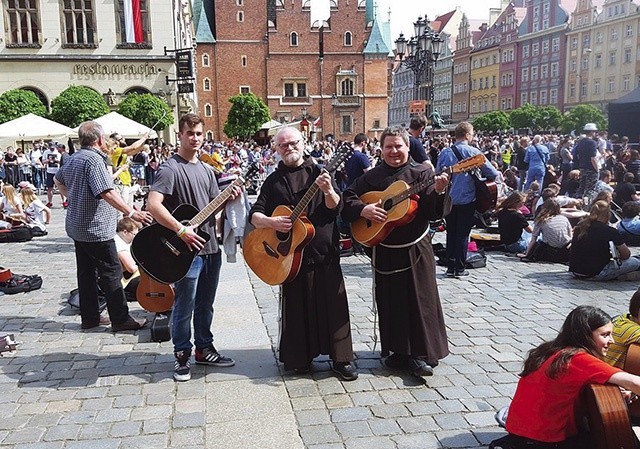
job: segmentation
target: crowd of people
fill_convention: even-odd
[[[267,146],[249,142],[206,142],[202,118],[190,113],[180,118],[177,146],[148,144],[148,134],[129,144],[117,132],[107,137],[99,124],[89,121],[79,126],[79,146],[68,153],[65,145],[36,142],[27,156],[8,147],[2,158],[0,210],[5,218],[27,222],[44,233],[51,219],[53,193],[61,194],[61,205],[67,209],[65,228],[75,247],[82,330],[110,324],[113,332],[141,329],[147,320],[130,315],[127,300],[136,284],[127,282],[140,269],[129,248],[141,226],[157,221],[195,255],[186,275],[172,285],[175,291],[171,335],[175,357],[174,380],[187,382],[191,377],[191,362],[219,367],[233,366],[235,361],[217,351],[212,331],[213,309],[222,262],[221,225],[212,215],[199,226],[186,224],[171,213],[183,202],[201,210],[220,194],[227,176],[236,176],[243,168],[256,163],[263,176],[247,185],[258,197],[246,213],[246,222],[281,236],[294,235],[296,225],[288,215],[273,214],[279,206],[299,204],[312,185],[320,191],[307,204],[305,219],[315,232],[301,254],[299,271],[281,286],[281,326],[278,353],[285,370],[303,374],[313,369],[313,360],[322,353],[330,356],[333,370],[344,382],[359,378],[353,352],[347,295],[340,264],[340,229],[361,221],[385,228],[391,210],[387,204],[362,200],[369,193],[381,193],[400,180],[409,186],[412,217],[389,227],[369,250],[383,364],[419,376],[430,376],[449,351],[431,242],[430,221],[444,218],[446,225],[446,279],[468,277],[466,261],[472,227],[495,218],[502,248],[526,261],[566,262],[575,278],[604,281],[640,273],[640,262],[627,247],[640,240],[640,202],[635,187],[640,171],[640,156],[627,142],[585,123],[583,136],[533,135],[477,136],[470,122],[459,123],[452,134],[423,135],[427,119],[414,117],[407,131],[402,127],[386,128],[377,141],[359,133],[352,142],[356,154],[333,174],[323,169],[344,143],[331,140],[308,142],[298,129],[283,127]],[[640,340],[640,292],[631,299],[630,314],[612,319],[598,308],[582,306],[571,312],[557,338],[534,349],[527,357],[507,421],[511,447],[579,447],[572,405],[550,413],[548,404],[573,403],[582,384],[610,382],[640,394],[640,379],[620,370],[628,343]],[[478,213],[476,177],[497,183],[496,210]],[[444,169],[481,153],[486,159],[475,171],[448,175]],[[134,205],[134,193],[144,187],[149,190],[145,211]],[[107,315],[99,314],[98,285],[106,297]],[[231,201],[245,196],[239,188],[231,186]],[[269,250],[266,254],[289,251],[283,246]],[[47,204],[37,197],[47,189]],[[626,338],[613,343],[618,333]],[[202,229],[214,238],[203,238]]]

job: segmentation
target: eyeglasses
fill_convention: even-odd
[[[294,148],[300,143],[302,139],[298,139],[298,140],[290,142],[278,144],[278,147],[283,150],[287,149],[290,147],[294,147]]]

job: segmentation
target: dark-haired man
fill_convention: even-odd
[[[213,317],[213,307],[222,261],[221,252],[216,239],[212,238],[207,242],[197,234],[193,226],[185,226],[170,213],[181,204],[189,204],[201,210],[220,193],[213,168],[198,159],[198,151],[204,139],[204,120],[195,114],[186,114],[180,118],[178,136],[180,144],[177,152],[159,168],[154,182],[151,186],[148,201],[148,209],[159,224],[174,231],[191,250],[198,251],[186,276],[174,284],[175,300],[172,315],[172,340],[174,347],[175,365],[173,378],[177,381],[186,381],[191,378],[190,363],[191,352],[194,345],[191,341],[191,322],[193,318],[195,353],[195,363],[219,367],[229,367],[234,365],[235,361],[220,354],[214,346],[211,328]],[[211,236],[216,236],[215,217],[213,213],[206,222],[200,228]],[[238,190],[232,196],[237,196]]]
[[[367,171],[371,169],[371,163],[368,157],[365,153],[365,148],[368,142],[368,138],[364,133],[360,133],[355,136],[353,143],[354,143],[354,153],[345,163],[346,183],[346,187],[350,186],[355,180]]]
[[[611,365],[620,368],[624,368],[628,346],[634,343],[640,343],[640,290],[637,290],[631,297],[629,305],[629,313],[616,316],[612,319],[613,329],[612,335],[614,342],[609,345],[608,350],[605,356],[605,361]]]

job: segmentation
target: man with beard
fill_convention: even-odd
[[[406,370],[416,376],[426,376],[434,374],[432,368],[449,353],[445,325],[436,282],[433,250],[428,235],[430,219],[440,218],[436,212],[444,200],[448,178],[446,174],[435,176],[434,171],[423,164],[411,161],[409,157],[409,135],[402,127],[386,128],[381,137],[383,163],[369,171],[355,181],[344,193],[344,205],[342,216],[349,223],[361,218],[378,223],[385,223],[388,213],[379,202],[366,204],[358,197],[370,191],[383,191],[396,181],[401,180],[410,185],[423,182],[427,185],[416,192],[418,209],[415,218],[407,224],[395,228],[383,241],[373,248],[372,263],[374,282],[374,294],[378,312],[382,354],[388,367]],[[435,186],[428,186],[433,179]]]
[[[282,160],[275,171],[265,180],[257,200],[250,212],[250,222],[257,228],[270,228],[278,232],[287,233],[293,228],[290,216],[271,216],[278,205],[296,205],[315,182],[321,191],[314,196],[307,209],[307,217],[315,229],[315,235],[304,249],[300,271],[293,280],[281,286],[281,325],[279,357],[286,371],[308,372],[315,357],[321,354],[327,354],[331,357],[333,370],[344,380],[354,380],[359,376],[354,366],[348,304],[340,263],[339,236],[336,220],[341,204],[341,199],[335,182],[327,172],[320,169],[311,159],[303,159],[304,142],[301,133],[295,128],[285,127],[275,137],[275,147]]]

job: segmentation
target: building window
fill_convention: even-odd
[[[346,31],[344,34],[344,46],[352,46],[353,44],[353,37],[351,32],[350,31]]]
[[[632,25],[627,25],[626,28],[625,36],[628,37],[632,37],[633,35],[633,29]]]
[[[250,87],[251,86],[240,86],[239,89],[239,93],[242,95],[247,95],[251,92]]]
[[[542,90],[541,92],[540,90],[540,104],[543,105],[547,104],[547,92],[546,90]]]
[[[597,54],[596,53],[594,62],[595,68],[600,68],[602,65],[602,56],[601,54]]]
[[[555,63],[551,63],[551,78],[557,78],[559,75],[559,63],[557,62],[553,62]]]
[[[244,6],[244,0],[236,0],[236,5],[241,7]]]
[[[542,64],[540,68],[540,77],[541,79],[545,79],[548,78],[548,64]]]
[[[595,94],[599,94],[600,92],[600,80],[595,80],[594,82],[594,86],[593,93]]]
[[[615,88],[615,78],[612,77],[608,79],[608,93],[610,93],[614,92]]]
[[[15,0],[4,0],[5,17],[8,30],[8,38],[7,47],[25,47],[40,48],[40,23],[38,9],[38,2],[34,0],[19,1]]]
[[[116,0],[116,4],[118,40],[117,48],[143,48],[148,49],[152,48],[151,43],[150,15],[149,8],[149,0],[139,0],[139,8],[131,9],[131,3],[123,0]]]
[[[295,32],[291,32],[289,41],[290,45],[290,46],[294,47],[298,46],[298,33]]]
[[[521,95],[521,100],[520,104],[522,105],[526,104],[528,99],[528,95],[527,92],[522,92]]]
[[[212,141],[213,139],[213,132],[209,130],[206,133],[206,138],[208,141]]]
[[[532,47],[532,56],[537,56],[539,53],[539,43],[533,43],[531,49]]]
[[[581,83],[580,90],[581,97],[585,97],[587,94],[587,83],[588,82],[584,81]]]
[[[571,40],[571,49],[577,49],[578,43],[578,38],[577,36],[573,36]]]
[[[62,46],[68,48],[97,48],[95,36],[95,18],[93,4],[92,0],[84,1],[80,1],[62,0],[62,8],[63,30],[65,30],[63,37],[64,41]]]
[[[284,97],[294,98],[298,97],[298,98],[307,96],[306,87],[306,83],[302,82],[284,82]]]
[[[204,109],[204,115],[208,117],[211,117],[212,115],[212,108],[211,104],[206,103]]]
[[[626,48],[625,50],[624,48],[624,62],[627,63],[631,63],[631,54],[632,56],[631,50],[630,48]]]
[[[603,33],[601,32],[597,32],[596,35],[596,43],[602,43],[603,41]]]
[[[342,125],[341,129],[342,133],[346,134],[348,133],[352,133],[352,116],[350,115],[343,115],[342,118]]]
[[[575,72],[577,67],[577,63],[575,59],[571,59],[570,62],[570,70],[571,72]]]
[[[573,98],[574,97],[576,96],[576,88],[575,84],[570,84],[569,89],[569,96]]]
[[[609,53],[609,65],[615,65],[616,63],[616,53],[617,52],[613,51]]]
[[[530,49],[529,45],[524,45],[523,48],[523,58],[528,58],[529,56],[529,49]]]
[[[617,40],[618,35],[617,32],[617,28],[612,28],[611,31],[611,40]]]
[[[588,56],[584,57],[583,56],[581,63],[581,70],[587,70],[589,65],[589,60]]]
[[[558,52],[560,49],[560,38],[558,37],[556,37],[552,39],[552,52]]]
[[[630,89],[630,76],[626,75],[623,78],[623,91],[629,91]]]
[[[529,80],[529,68],[525,67],[526,68],[522,68],[522,81],[524,82],[528,82]]]
[[[558,97],[558,90],[556,89],[550,89],[549,96],[549,100],[550,104],[554,105],[557,103]]]
[[[210,91],[211,89],[211,82],[209,78],[204,78],[203,81],[203,90],[206,91]]]
[[[205,54],[202,55],[202,66],[205,67],[209,67],[210,65],[210,59],[209,55],[205,53]]]
[[[247,67],[248,63],[248,59],[246,55],[242,55],[241,58],[241,66],[243,67]]]
[[[538,104],[537,97],[537,92],[531,92],[530,95],[530,102],[532,105],[536,105]]]
[[[353,96],[354,94],[354,84],[353,80],[349,79],[345,79],[341,81],[340,86],[341,90],[340,91],[340,95],[347,96]]]
[[[238,11],[237,14],[237,22],[244,22],[244,12],[242,11]]]
[[[544,40],[542,43],[542,53],[545,54],[549,53],[549,40]]]
[[[531,80],[534,81],[538,79],[538,67],[536,66],[532,67],[531,68]]]

